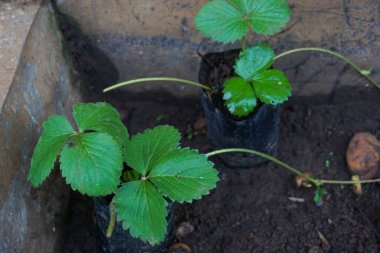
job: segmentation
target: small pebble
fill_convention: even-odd
[[[372,179],[378,177],[380,173],[380,141],[376,137],[369,133],[358,133],[354,135],[349,144],[346,154],[346,158],[348,166],[352,175],[359,175],[361,180],[368,179]]]
[[[199,117],[193,124],[192,126],[195,131],[200,131],[206,127],[206,121],[204,117]]]
[[[187,222],[181,222],[177,229],[175,233],[176,237],[180,238],[184,237],[188,235],[194,231],[194,227],[191,223]]]

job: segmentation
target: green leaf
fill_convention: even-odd
[[[39,185],[47,178],[54,166],[55,161],[65,143],[71,135],[75,134],[75,132],[68,121],[66,117],[62,116],[54,115],[49,118],[48,120],[43,123],[43,131],[38,143],[34,151],[31,163],[28,180],[36,187]]]
[[[216,41],[227,43],[236,41],[246,35],[249,29],[250,28],[258,34],[272,34],[279,31],[289,20],[291,12],[286,1],[282,0],[215,0],[205,4],[198,13],[195,18],[195,22],[197,29],[203,33],[207,37],[209,37]]]
[[[223,94],[223,99],[225,100],[225,104],[230,113],[238,117],[242,117],[247,115],[253,111],[257,104],[257,102],[254,91],[251,85],[247,81],[243,79],[238,77],[234,77],[227,80],[224,85]]]
[[[317,204],[319,204],[328,193],[326,189],[324,187],[320,186],[318,186],[314,194],[314,202]]]
[[[269,68],[273,63],[275,55],[272,48],[266,44],[257,44],[252,47],[247,48],[245,53],[242,52],[236,62],[235,66],[235,70],[236,74],[248,81],[252,80],[256,74],[265,70]]]
[[[256,33],[270,35],[280,31],[285,25],[289,20],[291,15],[291,11],[286,1],[284,0],[249,0],[254,3],[252,10],[250,13],[250,26]]]
[[[180,149],[174,150],[161,159],[161,160],[149,173],[148,178],[162,193],[173,201],[184,202],[190,202],[195,199],[199,199],[204,195],[208,194],[210,190],[216,187],[216,183],[218,180],[218,172],[213,167],[213,163],[208,161],[205,155],[198,154],[197,150],[185,149]]]
[[[66,182],[71,185],[72,189],[77,190],[83,194],[86,194],[92,196],[102,196],[113,193],[119,184],[122,171],[122,164],[123,162],[121,150],[119,145],[110,135],[103,133],[92,132],[90,133],[85,133],[76,137],[71,145],[66,145],[62,151],[60,160],[62,175],[66,178]]]
[[[224,0],[216,0],[207,3],[202,7],[198,13],[195,18],[195,23],[198,30],[202,32],[205,36],[210,38],[216,41],[226,43],[233,42],[245,36],[249,29],[249,24],[248,20],[244,19],[240,11],[226,1]]]
[[[91,130],[99,132],[106,133],[113,137],[120,145],[120,146],[125,145],[129,138],[127,129],[121,120],[119,114],[110,104],[104,103],[79,103],[74,106],[73,110],[73,114],[76,122],[80,131]]]
[[[243,16],[251,15],[250,14],[254,7],[255,1],[249,0],[230,0],[226,2],[229,2],[239,10]]]
[[[158,126],[154,128],[147,130],[140,134],[135,135],[131,139],[127,144],[124,150],[124,157],[127,164],[132,168],[141,174],[146,175],[151,169],[160,159],[160,158],[166,154],[170,151],[177,148],[179,146],[180,134],[176,128],[169,126]]]
[[[151,244],[157,244],[165,238],[166,230],[167,203],[163,197],[151,183],[147,181],[133,181],[124,184],[117,190],[113,201],[115,205],[118,220],[122,220],[124,229],[129,229],[132,236],[137,237],[144,241],[147,241]]]
[[[252,82],[257,96],[263,103],[268,104],[276,105],[281,103],[287,100],[291,94],[291,87],[287,78],[284,73],[278,70],[270,70],[257,74]]]

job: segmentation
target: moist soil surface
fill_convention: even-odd
[[[314,190],[305,188],[297,189],[294,183],[294,175],[280,167],[271,163],[244,170],[228,168],[215,158],[215,166],[219,171],[221,180],[209,196],[190,204],[178,205],[175,214],[175,223],[177,228],[184,222],[193,226],[195,230],[173,240],[189,245],[193,253],[277,252],[380,252],[380,185],[364,185],[364,195],[358,198],[349,186],[326,186],[328,193],[322,204],[316,205],[313,200]],[[328,96],[293,97],[281,107],[281,130],[279,143],[278,158],[302,171],[311,172],[314,176],[329,179],[350,179],[345,160],[345,153],[350,139],[356,132],[369,132],[380,138],[380,91],[364,87],[339,89]],[[205,133],[192,134],[191,125],[203,115],[199,97],[177,98],[164,93],[139,94],[127,93],[119,95],[115,93],[106,99],[117,107],[127,123],[131,135],[159,124],[169,124],[179,128],[183,135],[182,146],[186,145],[204,152],[212,150]],[[101,252],[101,246],[98,237],[93,203],[90,198],[73,193],[72,198],[72,210],[63,252]]]

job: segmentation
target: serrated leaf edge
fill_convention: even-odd
[[[251,30],[257,34],[262,35],[271,35],[275,34],[279,32],[286,26],[290,19],[292,14],[291,10],[288,3],[285,0],[284,3],[285,3],[287,8],[288,16],[284,21],[282,25],[281,25],[269,32],[264,32],[258,31],[253,27],[252,23],[252,19],[254,19],[253,15],[253,11],[252,9],[250,13],[244,14],[242,10],[227,0],[212,0],[201,7],[201,8],[195,16],[195,25],[198,31],[200,31],[205,37],[209,38],[213,41],[222,43],[226,44],[230,43],[234,43],[242,38],[232,38],[224,39],[214,38],[213,36],[207,35],[200,29],[199,28],[199,24],[198,17],[202,9],[208,4],[215,1],[224,1],[238,11],[241,15],[241,16],[246,15],[250,17],[251,18],[245,19],[244,20],[244,21],[248,21],[248,28],[245,34],[246,34]]]
[[[102,191],[101,193],[97,194],[89,194],[78,190],[78,188],[73,186],[72,184],[67,181],[67,177],[62,173],[61,164],[62,163],[61,160],[62,157],[60,156],[59,162],[60,166],[61,175],[65,180],[66,184],[70,185],[71,188],[75,191],[77,191],[84,195],[92,197],[105,196],[106,196],[115,192],[116,189],[117,191],[119,184],[120,186],[120,180],[113,188],[115,189],[111,191]],[[116,143],[118,143],[112,136],[106,133],[102,132],[97,132],[108,136],[109,137]],[[122,164],[122,166],[124,162],[123,157],[122,150],[120,150]],[[82,134],[78,134],[78,136],[83,136],[87,134],[85,133],[80,133]],[[119,179],[122,175],[122,170],[121,168]],[[67,141],[64,146],[60,149],[62,150],[65,145],[67,145]]]
[[[180,200],[174,200],[170,198],[167,194],[163,193],[161,189],[153,182],[149,180],[149,173],[148,176],[148,181],[165,197],[169,199],[174,202],[183,203],[191,203],[195,200],[199,200],[203,198],[205,196],[209,195],[212,190],[216,188],[216,184],[220,181],[220,178],[218,176],[218,171],[214,168],[214,163],[211,161],[209,161],[206,155],[199,153],[200,152],[196,149],[192,149],[188,147],[184,147],[186,148],[181,148],[181,152],[183,150],[188,150],[194,152],[194,154],[198,155],[205,158],[205,162],[212,168],[206,170],[215,172],[216,179],[211,188],[199,196],[198,197]]]
[[[178,129],[170,125],[159,125],[152,128],[146,129],[142,132],[136,134],[131,137],[130,138],[127,142],[126,145],[126,147],[136,140],[138,138],[143,137],[143,136],[151,133],[152,132],[162,128],[167,128],[174,131],[179,136],[177,146],[174,148],[166,150],[169,151],[173,149],[176,149],[180,147],[180,141],[182,137],[180,131],[179,133]],[[127,149],[123,148],[123,157],[129,156],[126,154],[126,150]],[[137,170],[128,164],[127,160],[125,158],[124,161],[127,164],[134,170],[138,172]],[[147,170],[146,173],[149,173],[150,170]],[[156,143],[159,144],[159,141]],[[146,164],[149,165],[149,162]],[[152,157],[148,158],[151,159]]]
[[[124,230],[128,230],[132,237],[137,238],[138,238],[144,242],[147,242],[152,245],[155,245],[162,241],[165,238],[161,238],[160,240],[156,241],[149,241],[149,238],[145,238],[139,235],[133,231],[126,221],[126,220],[120,217],[120,215],[115,215],[118,217],[116,217],[117,221],[122,223],[122,226]],[[165,222],[165,230],[164,237],[167,235],[167,226],[168,210],[167,212],[168,203],[166,199],[162,196],[164,200],[164,208],[166,209]],[[123,183],[115,192],[115,196],[116,196],[118,190],[120,189],[128,183]],[[147,182],[149,183],[156,189],[158,193],[160,193],[157,188],[152,182]],[[115,197],[112,199],[112,203],[117,204],[113,201],[115,201]],[[136,180],[139,181],[144,182],[141,180]],[[116,214],[117,214],[117,208],[116,210]]]
[[[31,175],[29,170],[29,172],[27,180],[35,187],[37,187],[44,183],[50,175],[58,159],[57,159],[60,155],[64,146],[66,145],[68,140],[74,135],[75,135],[75,131],[71,124],[69,125],[72,127],[73,133],[69,136],[66,139],[55,158],[55,159],[49,173],[47,175],[42,181],[36,184],[34,184],[31,180]],[[68,121],[67,117],[63,115],[50,115],[47,120],[42,123],[42,128],[44,132],[46,130],[45,125],[47,125],[51,119],[52,118],[57,116],[61,116],[65,118]],[[31,163],[30,167],[32,167],[33,157],[36,150],[42,139],[43,131],[35,147],[34,148],[32,156]]]
[[[157,129],[158,128],[171,128],[171,129],[176,131],[180,137],[181,139],[181,134],[178,130],[178,129],[170,125],[159,125],[153,128],[146,129],[142,132],[136,134],[132,136],[131,135],[130,141],[132,141],[136,138],[140,136],[142,136],[146,134],[148,134],[153,131]]]
[[[292,92],[292,87],[286,75],[283,71],[277,69],[273,69],[271,70],[279,72],[287,79],[287,83],[289,84],[289,93],[285,100],[280,101],[282,102],[274,103],[266,103],[260,99],[257,92],[255,88],[255,84],[253,82],[258,79],[253,79],[251,82],[251,84],[254,90],[256,98],[261,102],[266,105],[269,105],[276,106],[280,104],[282,104],[289,100],[293,93]],[[266,70],[261,71],[263,72],[257,73],[257,75],[266,71],[268,71],[268,69]]]

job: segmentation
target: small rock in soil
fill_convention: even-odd
[[[194,231],[194,227],[191,223],[187,222],[181,222],[175,233],[177,238],[182,238],[188,235]]]
[[[371,179],[379,176],[380,168],[380,141],[374,136],[369,133],[357,133],[351,140],[349,144],[346,156],[347,163],[350,170],[351,174],[360,176],[360,179]]]
[[[204,117],[199,117],[192,125],[192,126],[195,131],[199,131],[203,130],[206,126],[206,121]]]

